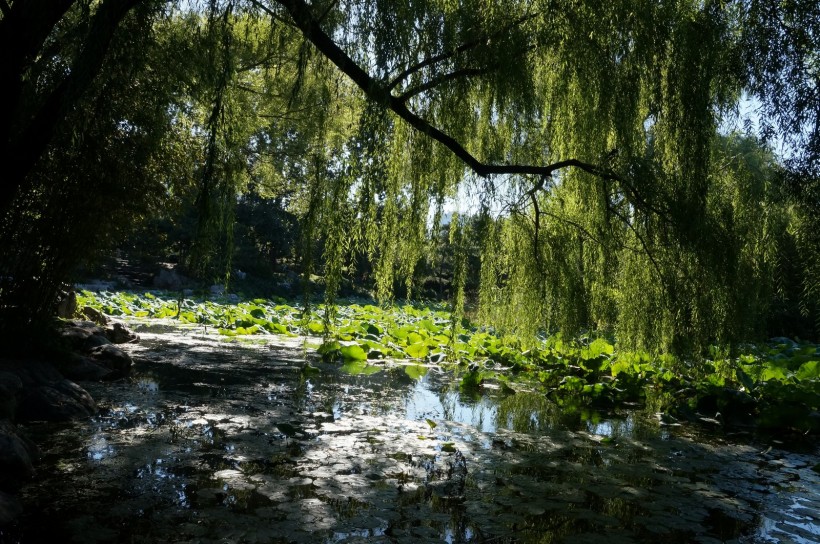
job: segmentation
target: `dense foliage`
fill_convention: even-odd
[[[361,0],[307,3],[302,0],[262,0],[190,3],[11,0],[0,2],[0,82],[12,97],[0,118],[1,160],[7,167],[0,217],[2,324],[21,323],[50,312],[61,285],[81,263],[120,244],[129,232],[158,233],[187,273],[204,281],[230,282],[236,255],[256,251],[267,260],[254,271],[270,273],[275,261],[297,261],[304,276],[323,275],[328,302],[334,299],[345,274],[371,283],[380,300],[419,292],[420,270],[434,270],[446,256],[454,314],[474,306],[477,319],[526,340],[540,331],[614,335],[623,348],[706,356],[711,345],[735,347],[743,340],[773,334],[813,336],[820,302],[818,218],[818,9],[815,1],[759,2],[509,0],[504,2]],[[760,133],[728,130],[745,95],[761,106]],[[441,236],[444,215],[452,214],[445,243]],[[770,148],[778,139],[786,145],[781,159]],[[273,201],[267,221],[254,215]]]
[[[367,304],[348,303],[338,306],[333,323],[327,321],[327,313],[308,310],[281,300],[256,299],[236,304],[199,299],[173,299],[173,294],[83,293],[79,302],[110,315],[126,318],[157,318],[217,329],[227,340],[273,335],[317,337],[311,344],[326,361],[339,361],[344,371],[356,374],[380,373],[390,362],[403,361],[406,375],[417,380],[434,367],[444,367],[459,374],[464,394],[480,394],[483,387],[500,387],[508,394],[529,391],[543,393],[565,409],[612,408],[630,404],[665,413],[665,421],[702,418],[712,425],[758,425],[762,427],[820,432],[816,412],[820,407],[820,346],[777,338],[767,345],[745,346],[740,355],[732,357],[713,346],[708,359],[695,365],[689,360],[641,351],[624,350],[604,337],[569,338],[563,335],[542,336],[527,348],[521,338],[503,334],[492,328],[478,327],[466,320],[454,321],[450,312],[418,305],[379,307]],[[319,372],[317,368],[307,365],[303,373]]]

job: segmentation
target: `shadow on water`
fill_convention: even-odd
[[[319,371],[304,372],[305,353],[299,343],[229,343],[200,329],[170,329],[142,331],[143,343],[130,347],[136,363],[132,381],[112,384],[85,384],[103,408],[94,420],[70,425],[40,424],[30,428],[45,454],[36,481],[22,491],[27,514],[3,539],[12,542],[511,542],[659,542],[820,542],[820,476],[811,469],[818,459],[815,443],[797,452],[747,436],[727,436],[686,427],[660,427],[656,420],[637,411],[602,414],[562,411],[540,393],[466,395],[458,390],[449,374],[435,368],[384,366],[376,373],[349,374],[311,359]]]

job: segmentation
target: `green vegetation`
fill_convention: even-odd
[[[816,338],[820,321],[820,139],[818,74],[820,8],[814,0],[698,2],[532,0],[394,1],[233,0],[201,2],[0,0],[0,85],[10,96],[0,114],[0,162],[5,170],[0,201],[0,335],[9,342],[50,317],[62,287],[117,250],[129,260],[170,263],[198,285],[232,284],[238,267],[264,284],[278,274],[320,279],[329,310],[345,284],[372,291],[380,302],[435,293],[448,301],[457,321],[464,314],[503,337],[529,338],[541,332],[618,338],[618,350],[691,359],[691,374],[709,374],[713,349],[727,350],[734,361],[743,343],[775,336]],[[340,346],[351,360],[373,352],[394,356],[378,337],[372,345]],[[411,358],[423,359],[437,353],[422,341],[397,348]],[[252,320],[224,327],[226,334],[273,327]],[[760,115],[741,127],[747,97]],[[448,348],[459,356],[458,331],[453,329]]]
[[[350,303],[337,306],[332,323],[320,312],[308,311],[280,300],[257,299],[236,304],[173,298],[170,294],[82,293],[79,302],[111,315],[175,319],[182,323],[212,326],[226,337],[278,334],[292,336],[302,335],[322,338],[317,350],[324,361],[341,363],[344,371],[357,374],[379,373],[387,360],[402,362],[407,375],[414,380],[425,375],[430,364],[444,367],[458,374],[463,393],[480,394],[484,386],[501,387],[508,395],[526,391],[539,392],[566,409],[592,407],[605,409],[626,405],[643,405],[654,411],[665,411],[667,420],[707,418],[726,425],[757,425],[767,428],[792,428],[799,431],[820,432],[820,346],[808,343],[799,344],[785,339],[743,349],[740,355],[731,357],[713,347],[711,358],[695,363],[669,355],[654,356],[644,351],[622,351],[606,337],[565,339],[561,334],[528,338],[506,336],[463,320],[454,322],[449,311],[415,305],[383,307]],[[319,372],[315,367],[307,366],[307,372]]]

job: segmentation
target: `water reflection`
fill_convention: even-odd
[[[607,413],[559,408],[542,392],[463,394],[445,371],[380,364],[372,374],[349,374],[315,360],[309,378],[303,370],[304,356],[297,344],[280,346],[226,344],[202,331],[172,334],[165,330],[160,337],[143,331],[143,343],[130,347],[137,362],[133,383],[87,385],[104,410],[94,420],[61,427],[32,427],[47,454],[38,481],[23,491],[28,513],[16,529],[19,541],[268,542],[658,542],[820,542],[820,476],[810,468],[816,463],[816,443],[802,453],[788,452],[777,446],[707,435],[692,427],[660,427],[656,418],[634,411]]]
[[[89,459],[96,461],[100,461],[105,458],[113,456],[115,453],[113,446],[109,444],[105,435],[100,431],[91,436],[87,450],[87,455]]]

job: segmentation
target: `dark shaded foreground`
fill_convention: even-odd
[[[820,475],[811,469],[819,458],[816,443],[784,445],[751,436],[724,436],[689,427],[661,427],[654,418],[638,412],[597,415],[564,414],[540,393],[505,395],[491,391],[476,400],[460,394],[448,374],[435,368],[392,366],[370,375],[350,375],[312,360],[319,370],[304,370],[306,355],[300,343],[227,342],[198,328],[181,329],[168,325],[135,326],[144,341],[128,348],[135,360],[134,379],[111,384],[83,383],[103,409],[94,419],[76,424],[32,424],[30,432],[45,454],[34,482],[23,489],[24,516],[0,537],[1,542],[507,542],[705,543],[720,542],[820,542]]]

